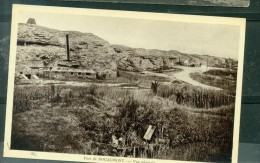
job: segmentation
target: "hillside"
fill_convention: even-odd
[[[40,66],[57,67],[57,63],[61,61],[66,60],[66,34],[69,34],[70,48],[71,59],[75,61],[79,62],[80,68],[85,69],[92,69],[99,74],[105,74],[108,76],[116,76],[117,67],[114,59],[113,58],[114,51],[108,42],[90,33],[84,33],[72,31],[60,31],[31,24],[19,24],[17,44],[17,52],[16,73],[19,73],[20,70],[26,71],[30,71],[30,66]]]
[[[227,61],[227,59],[204,55],[188,54],[173,50],[167,51],[152,49],[131,48],[123,45],[111,45],[106,40],[102,39],[95,35],[90,33],[84,33],[72,31],[61,31],[39,26],[35,24],[26,24],[20,23],[18,28],[17,51],[16,74],[23,72],[23,73],[31,71],[30,67],[36,66],[41,67],[50,67],[57,68],[59,62],[65,61],[67,56],[66,49],[66,34],[69,34],[70,49],[71,59],[79,64],[81,69],[93,69],[97,74],[102,75],[104,74],[108,78],[116,77],[117,69],[123,70],[136,71],[166,69],[172,68],[174,65],[179,64],[186,66],[198,66],[202,64],[217,67],[224,67]]]
[[[178,51],[174,50],[166,51],[154,49],[150,49],[132,48],[120,45],[112,45],[112,46],[117,54],[117,58],[118,68],[120,69],[134,71],[152,69],[167,69],[173,67],[177,62],[181,62],[181,64],[188,66],[194,66],[205,65],[208,63],[209,66],[216,67],[223,67],[226,63],[227,59],[211,56],[204,55],[188,54],[182,53]]]

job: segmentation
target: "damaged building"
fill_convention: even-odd
[[[48,69],[50,70],[43,70],[42,73],[43,78],[54,79],[66,80],[81,79],[94,79],[96,78],[96,74],[95,71],[91,70],[77,69],[56,69],[52,70]]]
[[[46,62],[45,58],[41,60],[30,60],[28,67],[19,72],[19,76],[21,79],[25,79],[27,80],[43,78],[48,79],[66,80],[91,79],[96,79],[97,77],[97,73],[93,70],[89,69],[81,68],[80,62],[72,60],[70,54],[69,41],[69,37],[67,33],[66,37],[66,41],[67,59],[65,60],[56,61],[54,66],[47,63]]]
[[[66,80],[81,79],[95,79],[96,77],[96,72],[92,70],[89,70],[80,68],[80,63],[76,61],[73,61],[70,56],[69,37],[68,33],[66,36],[66,42],[67,56],[67,60],[63,61],[59,61],[57,64],[57,67],[54,68],[50,67],[49,68],[42,71],[42,76],[43,78],[54,79]]]

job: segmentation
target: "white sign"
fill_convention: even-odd
[[[154,132],[156,127],[151,125],[150,124],[143,138],[147,140],[150,140]]]

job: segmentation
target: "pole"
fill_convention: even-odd
[[[207,58],[206,71],[206,75],[207,77],[208,65],[208,58]]]
[[[67,52],[67,61],[70,61],[70,57],[69,44],[69,36],[70,35],[66,34],[66,38]]]

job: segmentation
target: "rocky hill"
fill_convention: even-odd
[[[208,64],[209,66],[218,67],[225,67],[226,63],[228,59],[211,56],[204,55],[188,54],[182,53],[178,51],[174,50],[166,51],[154,49],[150,49],[132,48],[120,45],[112,45],[117,55],[117,61],[119,70],[120,69],[134,71],[154,69],[167,69],[172,67],[176,65],[177,64],[187,66],[197,66],[204,65]]]
[[[188,54],[183,53],[174,50],[166,51],[154,49],[148,49],[132,48],[120,45],[111,45],[106,40],[102,39],[95,35],[90,33],[84,33],[72,31],[61,31],[40,26],[33,24],[26,24],[20,23],[18,28],[16,73],[31,71],[30,67],[36,66],[43,67],[58,67],[59,62],[66,60],[67,56],[66,49],[66,34],[69,34],[70,49],[71,59],[79,63],[81,69],[93,69],[97,74],[101,75],[105,74],[106,78],[110,78],[115,77],[117,73],[117,69],[132,71],[154,70],[161,69],[167,69],[172,67],[177,64],[180,64],[186,66],[198,66],[202,64],[207,64],[211,66],[223,67],[226,63],[227,59],[204,55]]]
[[[79,62],[81,69],[91,69],[95,71],[100,75],[104,74],[111,77],[116,76],[117,67],[116,62],[113,58],[115,52],[108,42],[90,33],[84,33],[72,31],[61,31],[43,27],[33,24],[19,24],[18,32],[17,45],[17,52],[16,73],[19,73],[19,71],[30,71],[30,66],[40,66],[57,67],[58,62],[63,61],[67,59],[66,46],[66,34],[69,34],[71,60]]]

